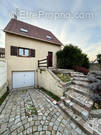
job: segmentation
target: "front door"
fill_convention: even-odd
[[[53,56],[53,52],[48,52],[48,66],[51,67],[52,67],[52,63],[54,62],[52,62]]]

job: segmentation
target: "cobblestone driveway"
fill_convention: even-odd
[[[19,90],[12,92],[12,94],[9,99],[4,109],[0,115],[0,135],[42,135],[86,135],[73,121],[62,112],[61,112],[59,108],[51,103],[44,95],[37,90],[35,89],[30,89],[26,90]],[[35,112],[28,113],[31,111],[27,109],[31,108],[29,106],[29,104],[32,108],[33,106],[36,108],[37,112],[37,114],[33,113]]]

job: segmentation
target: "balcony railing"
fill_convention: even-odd
[[[38,60],[38,67],[47,67],[48,69],[48,55],[46,59]]]

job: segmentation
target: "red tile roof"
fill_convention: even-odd
[[[40,28],[24,22],[14,19],[11,19],[7,26],[5,27],[4,32],[6,32],[18,35],[27,37],[42,41],[48,42],[53,44],[61,46],[62,44],[50,31]],[[47,36],[51,37],[51,39],[47,38]],[[25,30],[25,32],[23,31],[21,31],[21,29]]]

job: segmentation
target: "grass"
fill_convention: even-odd
[[[59,97],[55,95],[51,92],[43,88],[40,88],[40,90],[44,92],[49,96],[55,100],[58,101],[61,99]]]
[[[0,99],[0,106],[2,104],[8,95],[9,93],[8,89],[7,91]]]
[[[55,75],[59,76],[57,77],[61,79],[61,81],[65,82],[69,82],[70,80],[70,76],[67,74],[66,74],[59,73]]]
[[[29,105],[29,103],[25,110],[25,115],[29,117],[33,115],[38,115],[38,113],[34,105],[32,104]]]
[[[37,115],[38,114],[36,109],[32,104],[31,106],[30,104],[29,109],[31,112],[31,114],[33,114]]]

